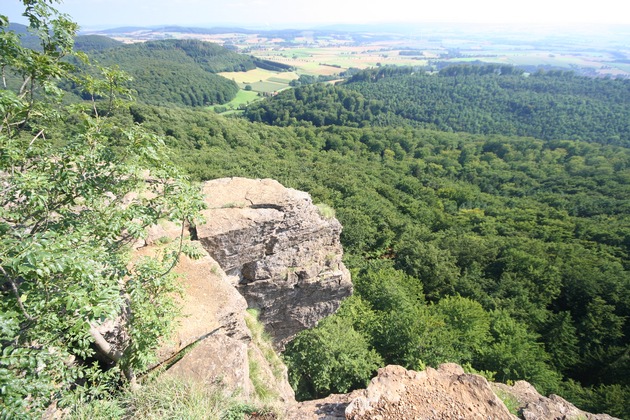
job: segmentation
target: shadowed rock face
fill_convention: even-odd
[[[281,348],[300,331],[314,326],[322,318],[333,313],[339,306],[341,300],[353,293],[349,273],[341,261],[342,249],[339,239],[341,226],[336,219],[323,217],[307,193],[287,188],[272,179],[254,180],[242,178],[226,178],[207,182],[203,186],[208,209],[203,212],[206,222],[196,228],[197,238],[209,254],[217,261],[246,300],[249,307],[259,309],[261,320],[272,337],[277,348]]]

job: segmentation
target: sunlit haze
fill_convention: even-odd
[[[234,25],[254,27],[284,27],[300,25],[315,25],[339,23],[416,22],[523,23],[566,24],[586,23],[630,24],[630,3],[613,0],[602,0],[595,2],[532,0],[525,2],[512,2],[496,0],[452,0],[425,2],[410,0],[391,0],[384,2],[366,2],[362,0],[322,0],[314,1],[292,0],[121,0],[67,0],[56,7],[60,10],[67,13],[84,28],[129,25],[145,26],[166,24],[203,26],[222,25]],[[12,21],[20,22],[21,2],[14,0],[4,0],[0,13],[8,15]]]

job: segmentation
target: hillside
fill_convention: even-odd
[[[108,37],[97,35],[84,35],[75,37],[74,45],[74,49],[88,53],[92,53],[122,46],[122,42],[113,39]]]
[[[253,60],[249,57],[235,53],[215,44],[191,40],[166,40],[127,45],[91,54],[93,59],[103,65],[117,65],[134,79],[134,87],[140,100],[146,103],[158,105],[172,104],[190,106],[205,106],[215,104],[222,104],[234,98],[239,89],[236,83],[213,73],[224,71],[245,71],[256,67]]]
[[[436,74],[428,74],[422,69],[388,67],[360,72],[338,87],[306,87],[283,93],[271,101],[254,105],[249,108],[247,114],[250,119],[277,125],[287,125],[293,122],[286,117],[291,117],[299,121],[308,121],[317,126],[334,125],[413,126],[452,132],[527,136],[547,140],[573,139],[605,144],[630,145],[630,81],[588,78],[561,71],[540,72],[530,75],[510,66],[486,65],[480,66],[460,65],[445,68]]]

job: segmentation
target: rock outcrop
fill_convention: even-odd
[[[553,394],[548,397],[541,396],[532,385],[525,381],[516,381],[513,386],[497,383],[492,385],[495,390],[499,390],[506,394],[513,396],[518,402],[518,410],[521,417],[526,420],[551,419],[572,419],[605,420],[615,420],[615,418],[605,414],[594,414],[588,413],[579,409],[569,402],[562,398]]]
[[[246,322],[255,322],[245,309],[254,307],[260,311],[260,318],[273,337],[278,348],[301,330],[314,326],[319,320],[335,311],[343,298],[352,292],[349,274],[341,261],[342,249],[339,240],[341,226],[336,219],[323,217],[306,193],[286,188],[275,181],[231,178],[206,182],[203,190],[208,209],[204,211],[205,222],[194,229],[189,239],[207,254],[196,261],[183,256],[174,270],[180,274],[184,290],[180,324],[171,340],[162,346],[159,356],[160,364],[169,367],[166,374],[214,385],[220,384],[230,391],[238,390],[246,399],[256,399],[256,391],[252,379],[267,387],[267,391],[286,403],[294,402],[294,393],[288,383],[286,366],[269,360],[275,355],[256,340]],[[165,222],[149,229],[145,240],[138,244],[137,257],[154,254],[156,250],[175,240],[181,232],[181,227]],[[256,367],[256,378],[252,378],[251,365]]]
[[[323,400],[300,403],[289,410],[287,417],[307,420],[328,419],[370,420],[375,419],[432,419],[517,419],[508,410],[500,399],[495,395],[486,379],[478,375],[466,374],[460,366],[453,364],[443,364],[437,370],[431,368],[418,372],[391,365],[379,370],[377,376],[372,379],[367,389],[354,392],[345,396],[335,395]]]
[[[399,366],[388,366],[379,370],[377,377],[372,380],[366,390],[349,404],[345,412],[347,420],[363,420],[379,418],[469,419],[516,419],[497,396],[493,392],[487,380],[479,375],[466,374],[461,367],[455,364],[443,364],[437,370],[427,367],[425,371],[418,372],[407,370]]]
[[[246,399],[256,399],[250,373],[250,365],[253,357],[259,369],[258,375],[264,376],[258,380],[268,384],[269,389],[280,401],[294,402],[294,394],[288,382],[286,369],[273,372],[271,368],[265,366],[268,362],[260,357],[261,351],[252,339],[252,334],[245,322],[247,303],[230,282],[227,276],[216,261],[206,254],[203,258],[194,260],[182,255],[175,271],[181,275],[180,280],[183,291],[181,303],[181,315],[176,329],[168,341],[163,344],[158,354],[159,365],[167,369],[165,374],[209,385],[222,387],[228,392],[238,391]],[[138,256],[151,255],[161,247],[158,243],[177,236],[177,230],[165,223],[165,227],[153,229],[159,234],[147,236],[147,245],[136,252]]]
[[[365,390],[357,390],[347,394],[335,394],[323,399],[303,402],[288,406],[285,413],[286,419],[317,420],[397,420],[404,419],[447,420],[458,419],[510,420],[521,418],[527,420],[620,420],[604,414],[591,414],[580,410],[560,397],[552,394],[549,398],[541,396],[528,382],[518,381],[512,386],[502,384],[490,383],[482,376],[465,373],[461,367],[455,364],[444,364],[435,369],[429,367],[424,371],[418,372],[391,365],[381,369]],[[503,398],[512,397],[519,402],[517,407],[511,407],[519,414],[519,418],[510,412],[497,393]]]
[[[315,326],[320,319],[335,312],[342,300],[351,294],[352,286],[349,273],[341,261],[342,249],[339,239],[341,226],[336,219],[322,215],[307,193],[283,187],[279,182],[270,179],[256,180],[241,178],[227,178],[206,182],[204,188],[208,209],[204,211],[205,223],[196,228],[197,238],[206,250],[220,265],[246,300],[249,307],[260,310],[260,318],[279,350],[300,331]]]

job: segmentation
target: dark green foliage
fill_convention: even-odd
[[[569,73],[541,72],[527,76],[519,69],[503,65],[489,65],[479,66],[465,65],[444,68],[437,74],[427,74],[423,69],[406,67],[387,67],[366,70],[354,75],[342,86],[311,89],[301,94],[286,93],[265,103],[257,103],[246,115],[253,121],[261,121],[276,125],[287,125],[307,120],[314,125],[377,126],[411,126],[472,133],[528,136],[546,140],[574,139],[605,144],[630,145],[630,81],[598,79],[576,76]]]
[[[135,59],[150,58],[186,64],[192,61],[200,66],[203,70],[214,73],[226,71],[246,71],[256,68],[254,61],[251,57],[233,52],[217,44],[195,40],[178,40],[172,39],[127,45],[115,51],[108,51],[106,55],[98,57],[110,60],[120,60],[131,61]]]
[[[476,366],[482,369],[496,372],[496,379],[502,382],[509,380],[525,379],[537,387],[542,394],[547,394],[558,389],[561,376],[548,365],[548,355],[537,342],[537,335],[528,330],[527,326],[514,319],[506,311],[496,311],[491,314],[490,332],[492,336],[492,340],[490,344],[482,348]]]
[[[121,46],[122,42],[113,39],[108,37],[97,35],[84,35],[82,36],[76,36],[74,44],[74,48],[79,51],[83,51],[89,53],[97,52]]]
[[[364,121],[370,121],[374,115],[379,113],[382,105],[374,101],[366,101],[362,95],[327,84],[318,84],[299,87],[281,92],[271,101],[259,102],[248,107],[245,114],[249,119],[253,121],[282,126],[294,124],[298,121],[307,121],[316,126],[335,125],[353,126],[357,127]]]
[[[573,141],[544,141],[527,138],[457,134],[400,127],[274,127],[190,111],[137,107],[133,117],[166,134],[168,142],[180,149],[179,163],[197,178],[206,179],[223,176],[273,177],[288,186],[311,192],[315,201],[331,204],[344,227],[342,237],[348,265],[353,268],[357,297],[349,307],[344,304],[339,315],[367,340],[368,348],[376,349],[386,363],[398,363],[411,367],[453,361],[496,371],[501,380],[527,378],[545,391],[562,392],[560,381],[563,376],[596,386],[602,383],[627,388],[627,358],[630,307],[628,262],[630,239],[630,151],[624,148]],[[597,411],[615,410],[613,406],[601,405]],[[460,322],[466,318],[476,321],[472,325]]]
[[[429,75],[422,72],[402,76],[369,78],[360,82],[355,82],[357,75],[345,86],[362,94],[366,99],[383,101],[386,110],[415,124],[447,131],[462,131],[476,133],[529,136],[543,139],[578,139],[607,144],[630,144],[630,128],[627,123],[630,118],[630,83],[626,80],[607,80],[543,72],[526,77],[518,70],[508,66],[455,66],[441,70],[439,75]]]
[[[260,59],[252,56],[251,58],[256,67],[261,68],[266,70],[282,72],[285,71],[289,71],[293,68],[289,65],[281,63],[268,60]]]
[[[224,103],[233,99],[239,88],[234,82],[213,73],[221,71],[243,71],[256,68],[251,58],[235,53],[215,44],[191,40],[165,40],[129,45],[102,51],[92,56],[94,60],[105,65],[117,65],[132,76],[139,100],[146,103],[158,105],[174,104],[197,107]]]
[[[332,392],[346,392],[352,389],[366,386],[377,369],[382,363],[380,356],[373,350],[369,350],[367,341],[362,335],[355,331],[350,323],[340,318],[330,318],[323,321],[314,329],[305,331],[290,343],[285,354],[285,361],[290,370],[290,380],[296,391],[296,396],[299,401],[308,398],[327,396]]]

